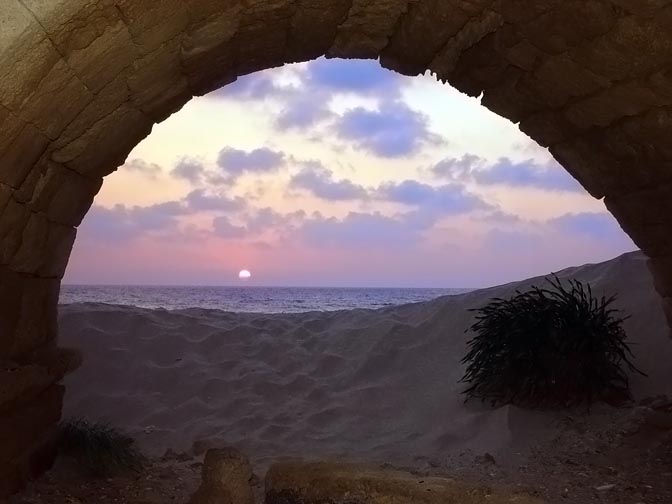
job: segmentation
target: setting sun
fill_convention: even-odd
[[[246,270],[241,270],[238,275],[238,278],[241,280],[249,280],[251,277],[252,276],[250,271]]]

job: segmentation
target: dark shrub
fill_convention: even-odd
[[[463,382],[469,385],[464,392],[468,399],[476,398],[496,404],[510,403],[528,407],[561,407],[592,403],[599,400],[626,399],[630,397],[629,390],[628,371],[641,373],[630,360],[632,356],[622,324],[625,319],[619,311],[611,307],[616,297],[598,299],[593,296],[590,286],[574,280],[568,281],[568,287],[555,277],[547,280],[549,287],[545,289],[534,287],[529,292],[519,292],[509,300],[493,299],[488,305],[471,311],[477,312],[476,321],[470,328],[476,335],[469,343],[469,352],[462,361],[467,367]]]
[[[126,470],[139,471],[142,466],[142,456],[135,446],[133,439],[104,424],[93,424],[81,419],[75,419],[62,423],[61,428],[61,441],[60,448],[61,452],[76,459],[85,470],[97,476],[105,476]]]

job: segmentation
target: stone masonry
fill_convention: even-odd
[[[518,124],[519,128],[543,146],[596,198],[603,198],[624,229],[647,255],[667,315],[672,326],[672,0],[2,0],[0,8],[0,496],[14,490],[49,463],[63,393],[59,379],[78,364],[76,354],[57,347],[56,309],[60,283],[78,227],[105,177],[122,164],[130,150],[151,132],[153,126],[181,108],[193,96],[205,94],[251,72],[321,56],[378,59],[383,66],[410,76],[431,71],[437,78],[482,101],[486,107]]]

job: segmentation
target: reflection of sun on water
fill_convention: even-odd
[[[241,280],[245,281],[250,279],[251,277],[252,276],[250,271],[246,270],[241,270],[238,275],[238,278]]]

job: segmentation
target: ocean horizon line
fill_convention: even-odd
[[[150,284],[118,283],[68,283],[62,282],[61,287],[121,287],[144,288],[243,288],[247,289],[252,288],[279,289],[327,289],[372,290],[377,289],[381,290],[392,289],[431,290],[458,290],[471,291],[488,287],[458,287],[436,286],[345,286],[323,285],[288,285],[236,284]]]

